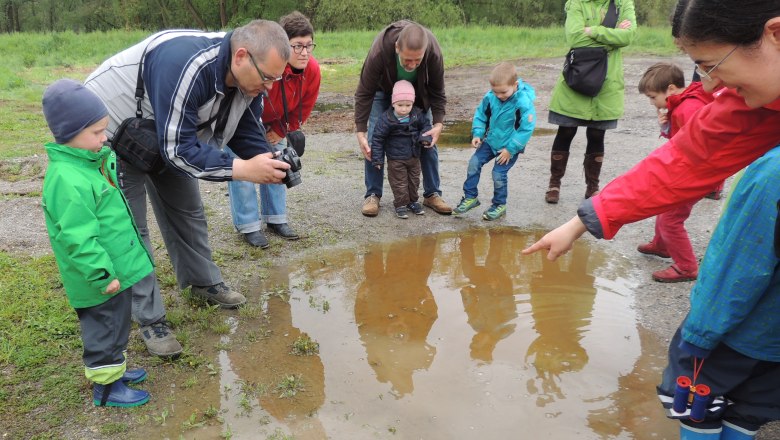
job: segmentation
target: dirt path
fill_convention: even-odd
[[[430,211],[422,218],[400,221],[391,214],[391,197],[384,197],[379,217],[368,219],[359,214],[363,191],[363,162],[357,151],[351,109],[314,113],[307,126],[307,151],[304,158],[303,184],[289,191],[288,204],[292,226],[309,237],[296,244],[288,244],[272,238],[275,261],[285,263],[330,248],[360,247],[372,242],[419,234],[488,226],[477,216],[458,218],[440,216]],[[572,158],[563,184],[561,203],[550,206],[543,201],[549,170],[549,152],[553,135],[535,136],[510,174],[510,192],[507,217],[500,222],[503,226],[553,228],[573,216],[584,192],[584,180],[579,158],[584,153],[585,135],[581,130],[572,146]],[[624,228],[614,241],[594,241],[596,246],[607,248],[634,270],[640,282],[637,288],[636,304],[642,325],[660,340],[667,342],[688,308],[688,293],[693,283],[661,284],[650,281],[650,272],[667,267],[668,262],[636,253],[636,245],[652,238],[653,220],[647,220]],[[636,90],[638,80],[646,68],[662,58],[634,57],[625,59],[626,112],[617,129],[607,133],[602,182],[606,182],[625,171],[660,144],[653,107]],[[42,182],[40,174],[36,178],[14,183],[0,181],[0,249],[23,255],[40,255],[50,252],[38,196]],[[446,78],[448,100],[447,121],[468,120],[488,86],[486,78],[492,66],[450,69]],[[201,186],[207,208],[212,246],[216,252],[242,252],[245,246],[232,228],[226,194],[226,184],[202,182]],[[551,89],[562,64],[562,59],[517,60],[521,77],[537,90],[538,128],[556,129],[546,122]],[[445,199],[452,205],[459,200],[470,148],[442,148],[440,152],[442,187]],[[718,218],[722,202],[705,199],[696,206],[687,224],[697,256],[701,257]],[[253,260],[243,259],[222,265],[226,279],[238,287],[254,265]],[[352,96],[323,93],[319,103],[351,105]],[[1,166],[39,166],[43,158],[30,158]],[[692,65],[686,57],[676,57],[675,61],[690,74]],[[483,174],[481,193],[491,190],[490,174]],[[762,438],[780,438],[780,434],[770,432]],[[162,246],[157,252],[157,258],[164,258]],[[35,197],[17,197],[31,192]],[[386,184],[386,195],[391,194]]]

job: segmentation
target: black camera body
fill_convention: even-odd
[[[288,189],[296,186],[302,182],[300,172],[302,165],[300,158],[296,150],[287,145],[280,153],[277,159],[290,165],[289,169],[285,170],[286,174],[283,180]]]
[[[300,130],[295,130],[287,133],[287,144],[294,149],[298,156],[301,157],[304,155],[305,149],[305,137],[304,133]]]

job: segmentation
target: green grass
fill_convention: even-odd
[[[0,160],[43,153],[42,145],[50,137],[40,110],[40,99],[46,86],[57,79],[65,77],[82,80],[106,58],[143,39],[148,34],[138,31],[112,31],[84,34],[77,34],[70,32],[39,34],[16,33],[0,35],[0,50],[4,61],[0,67],[0,131],[4,134],[0,140]],[[443,49],[446,68],[494,63],[504,60],[561,56],[567,51],[561,27],[525,28],[490,26],[462,26],[453,28],[433,29]],[[375,35],[376,31],[317,32],[316,39],[318,46],[314,56],[320,61],[323,73],[322,92],[353,94],[365,55]],[[677,52],[668,28],[640,28],[635,42],[624,50],[626,54],[670,55]]]

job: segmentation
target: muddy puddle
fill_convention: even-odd
[[[471,120],[458,120],[454,121],[445,121],[444,126],[437,145],[440,147],[458,147],[463,148],[470,147],[472,122]],[[546,128],[542,127],[536,127],[532,136],[550,136],[556,134],[557,129]]]
[[[175,409],[163,426],[152,427],[149,438],[318,439],[676,439],[677,426],[664,418],[653,389],[664,365],[665,349],[639,330],[632,307],[634,283],[625,260],[591,249],[586,242],[578,242],[573,251],[553,264],[539,255],[523,257],[518,252],[543,234],[500,227],[427,235],[352,251],[326,253],[279,270],[271,270],[271,279],[257,280],[259,288],[252,298],[268,297],[264,316],[228,318],[232,328],[213,360],[214,372],[194,386],[175,391]],[[204,423],[206,410],[213,416]]]

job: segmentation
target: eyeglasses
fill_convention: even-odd
[[[314,43],[310,43],[306,45],[300,44],[291,45],[292,48],[295,54],[301,54],[304,48],[306,49],[308,53],[310,53],[316,48],[316,44]]]
[[[705,71],[698,65],[700,64],[695,64],[695,72],[703,79],[708,81],[712,81],[712,77],[710,75],[713,71],[725,61],[739,46],[735,46],[731,51],[727,53],[724,57],[711,68]]]
[[[269,75],[264,74],[259,68],[256,63],[251,53],[247,51],[249,57],[251,62],[258,73],[259,74],[264,85],[271,85],[276,82],[282,79],[282,76],[277,77],[273,77]]]

